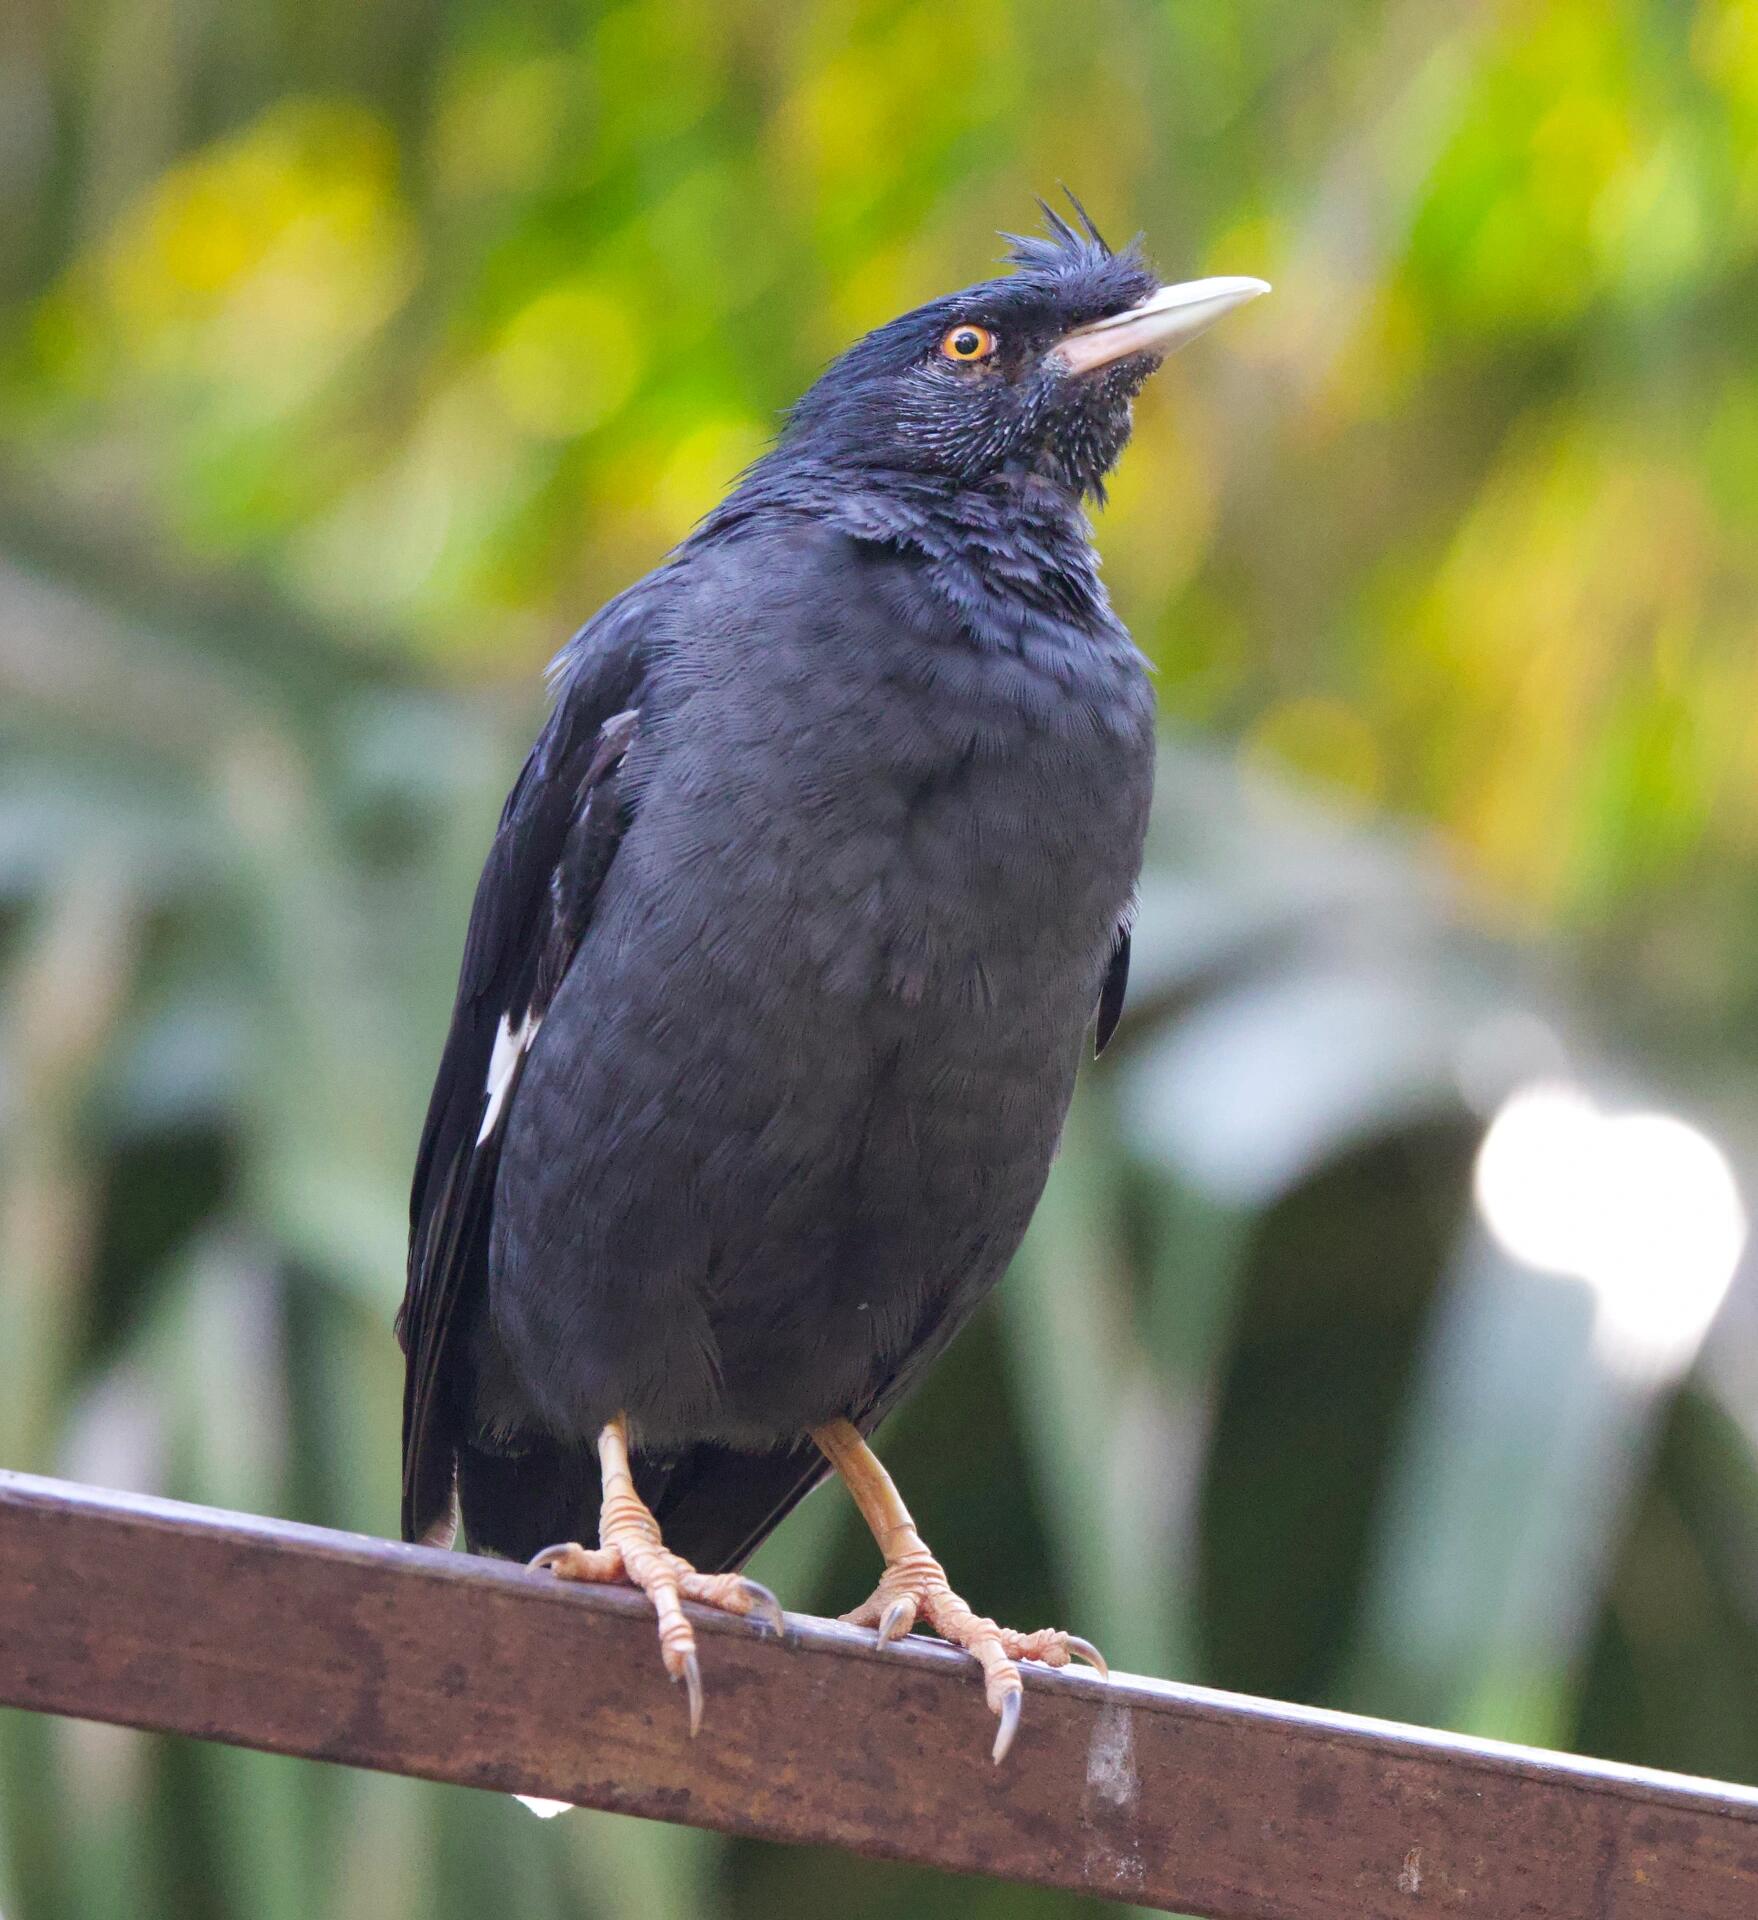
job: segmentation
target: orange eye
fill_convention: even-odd
[[[998,345],[995,334],[987,328],[974,324],[964,323],[950,329],[942,338],[939,349],[942,356],[955,362],[966,363],[980,362],[992,356]]]

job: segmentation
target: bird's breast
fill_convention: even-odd
[[[759,954],[775,993],[793,996],[796,1011],[946,1007],[961,1018],[1057,1016],[1093,991],[1136,879],[1151,778],[1151,712],[1138,665],[1115,652],[1073,664],[1062,677],[968,647],[913,653],[903,647],[868,646],[826,677],[821,659],[767,658],[762,675],[716,699],[683,702],[668,742],[675,759],[669,782],[654,784],[652,836],[664,849],[653,866],[686,887],[710,955],[740,947]]]
[[[567,1290],[505,1285],[502,1332],[552,1425],[585,1431],[600,1399],[637,1410],[650,1433],[716,1433],[738,1444],[858,1406],[932,1325],[957,1323],[965,1291],[991,1285],[1017,1241],[1046,1175],[1107,961],[1137,875],[1151,779],[1151,707],[1135,656],[1118,647],[1049,671],[885,626],[868,598],[829,617],[774,618],[757,645],[708,636],[643,698],[640,738],[627,761],[634,811],[587,934],[526,1068],[501,1180],[505,1270],[540,1270],[566,1248]],[[624,1308],[617,1276],[640,1275],[640,1313]]]

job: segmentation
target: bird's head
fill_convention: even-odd
[[[784,458],[806,456],[858,476],[921,475],[958,487],[981,486],[1000,475],[1034,474],[1095,498],[1130,437],[1132,400],[1165,356],[1231,309],[1269,289],[1261,280],[1224,277],[1163,286],[1135,244],[1113,252],[1076,202],[1079,230],[1046,205],[1044,235],[1010,238],[1013,272],[923,305],[869,334],[838,358],[792,410],[780,450]]]

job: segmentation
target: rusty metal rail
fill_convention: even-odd
[[[929,1642],[876,1654],[869,1633],[791,1615],[784,1645],[740,1624],[698,1614],[709,1712],[697,1741],[659,1667],[646,1603],[624,1592],[571,1589],[518,1568],[295,1525],[0,1472],[0,1703],[790,1841],[810,1842],[1236,1920],[1751,1920],[1758,1916],[1758,1792],[1151,1681],[1033,1675],[1019,1742],[1004,1768],[989,1765],[990,1722],[969,1661]]]

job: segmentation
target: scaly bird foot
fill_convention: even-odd
[[[528,1564],[567,1580],[596,1584],[629,1583],[648,1595],[655,1607],[662,1660],[669,1677],[687,1688],[691,1737],[699,1730],[703,1707],[703,1690],[694,1632],[681,1607],[686,1599],[741,1617],[758,1616],[779,1635],[785,1623],[778,1600],[766,1587],[735,1573],[703,1574],[664,1546],[658,1522],[635,1493],[628,1467],[626,1435],[619,1420],[606,1427],[599,1443],[605,1493],[600,1518],[600,1545],[590,1549],[572,1541],[542,1549]]]
[[[978,1615],[952,1589],[939,1563],[914,1536],[888,1564],[876,1590],[864,1604],[842,1618],[848,1623],[877,1629],[881,1645],[905,1637],[921,1617],[940,1637],[970,1653],[982,1666],[987,1704],[1000,1720],[991,1756],[999,1764],[1011,1748],[1021,1714],[1023,1687],[1018,1661],[1033,1660],[1056,1669],[1079,1657],[1108,1678],[1108,1669],[1102,1655],[1090,1642],[1060,1630],[1046,1628],[1027,1633],[999,1626],[994,1620]]]

